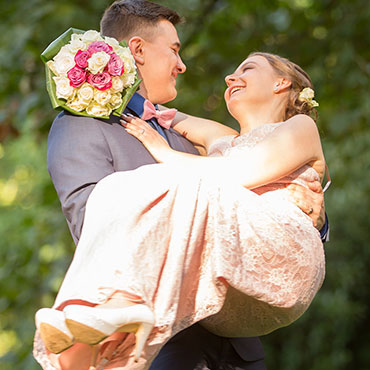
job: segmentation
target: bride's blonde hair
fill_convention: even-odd
[[[302,90],[307,87],[313,89],[313,85],[309,76],[301,67],[287,59],[274,54],[262,52],[253,52],[247,57],[256,56],[261,56],[267,59],[267,60],[278,75],[291,81],[290,92],[287,103],[284,120],[286,120],[297,114],[305,114],[311,116],[316,121],[317,117],[317,113],[316,109],[306,102],[299,100],[299,95]]]

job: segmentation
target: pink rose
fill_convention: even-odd
[[[77,66],[72,67],[67,73],[67,75],[70,81],[70,85],[75,88],[77,88],[81,86],[86,80],[87,75],[85,71],[81,68]]]
[[[87,61],[90,57],[90,53],[87,51],[78,50],[77,54],[76,54],[74,59],[77,66],[84,69],[85,68],[88,66],[88,61]]]
[[[110,59],[107,65],[107,69],[109,73],[113,76],[121,76],[124,72],[124,64],[122,60],[117,54],[113,52],[110,57]]]
[[[93,86],[99,90],[103,91],[108,89],[112,87],[112,79],[109,73],[107,72],[103,72],[101,73],[93,74],[89,74],[88,77],[88,82]]]
[[[98,52],[102,51],[108,53],[106,54],[110,54],[112,52],[113,48],[109,45],[103,41],[93,41],[89,46],[87,50],[90,54],[91,55],[97,52]]]

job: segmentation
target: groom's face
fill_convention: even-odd
[[[179,73],[185,73],[186,67],[179,54],[180,46],[180,42],[175,28],[172,23],[166,20],[158,21],[158,23],[153,30],[153,37],[145,41],[144,63],[140,67],[140,72],[145,90],[143,95],[155,104],[163,104],[176,98],[177,94],[176,85],[176,79]]]

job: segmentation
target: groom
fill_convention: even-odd
[[[114,172],[132,170],[143,165],[155,163],[154,159],[139,141],[127,133],[120,123],[119,117],[112,115],[109,120],[78,117],[65,112],[58,115],[53,124],[49,135],[48,148],[48,168],[75,243],[79,240],[83,223],[86,203],[89,196],[94,187],[101,179]],[[165,7],[145,0],[121,0],[111,5],[105,12],[101,22],[101,32],[106,36],[114,37],[119,40],[126,40],[135,59],[142,82],[139,91],[132,97],[125,112],[141,117],[145,98],[155,104],[163,104],[175,99],[177,94],[176,85],[176,78],[179,73],[184,73],[186,68],[179,55],[180,43],[175,27],[180,21],[179,14]],[[150,367],[151,370],[183,370],[202,369],[204,365],[211,369],[237,369],[260,370],[265,369],[263,348],[258,338],[223,338],[210,333],[198,324],[179,333],[164,346]],[[174,149],[189,153],[198,154],[197,150],[183,137],[172,129],[166,129],[160,126],[154,117],[148,121],[169,143]],[[322,195],[309,192],[300,200],[316,210],[321,207]],[[141,194],[132,194],[139,198]]]

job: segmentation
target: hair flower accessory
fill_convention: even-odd
[[[314,97],[314,92],[311,88],[307,87],[306,86],[299,94],[299,95],[298,99],[303,102],[306,102],[309,106],[311,108],[319,106],[319,103],[313,99]]]
[[[92,30],[86,31],[70,28],[49,45],[41,55],[41,59],[45,63],[47,90],[54,109],[62,108],[74,114],[91,117],[108,118],[111,113],[120,116],[132,96],[141,82],[138,78],[134,59],[125,42],[118,42],[115,38],[101,36],[97,31]]]

